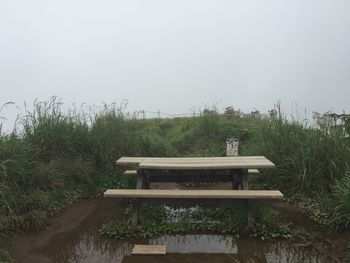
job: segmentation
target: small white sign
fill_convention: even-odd
[[[226,140],[227,146],[227,150],[226,155],[229,156],[237,156],[238,154],[238,146],[239,142],[238,139],[231,137]]]

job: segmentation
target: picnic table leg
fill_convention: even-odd
[[[139,169],[137,169],[137,178],[136,189],[150,189],[150,184],[148,172],[147,170]],[[139,216],[140,212],[141,200],[137,198],[136,198],[132,200],[132,206],[131,223],[131,227],[137,227],[139,223]]]
[[[132,200],[132,205],[131,222],[131,228],[135,228],[137,227],[139,222],[140,204],[140,200],[137,198],[133,199]]]
[[[243,169],[241,173],[241,185],[242,183],[241,188],[243,190],[247,190],[249,189],[248,180],[248,169]]]
[[[131,227],[135,227],[137,226],[139,222],[140,204],[140,200],[137,198],[133,199],[132,200],[132,204],[131,223]],[[137,169],[137,178],[136,189],[140,189],[144,188],[144,181],[143,172],[141,169]]]
[[[137,169],[137,178],[136,189],[143,189],[144,187],[144,182],[143,171],[141,169]]]
[[[231,189],[235,189],[235,176],[236,178],[235,174],[235,170],[231,170],[230,173],[232,173],[232,184]]]
[[[251,200],[246,200],[246,206],[247,222],[247,226],[249,230],[252,230],[254,227],[255,222],[253,214],[253,205]]]
[[[243,171],[241,170],[233,170],[233,182],[232,189],[236,190],[241,189],[242,189],[242,175]]]
[[[250,230],[254,228],[255,220],[254,222],[253,211],[253,205],[251,200],[246,200],[246,208],[247,222],[247,226]],[[241,186],[242,190],[247,190],[249,189],[248,178],[248,169],[243,169],[241,174],[242,182],[241,181],[242,185]]]
[[[150,179],[149,172],[150,171],[146,170],[141,171],[143,172],[143,188],[146,189],[150,189]]]

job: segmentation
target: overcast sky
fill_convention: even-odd
[[[287,113],[297,104],[300,112],[305,108],[309,111],[350,111],[350,0],[263,0],[214,0],[187,0],[183,1],[153,0],[128,1],[48,0],[0,0],[0,104],[10,101],[22,106],[25,100],[30,104],[35,98],[46,99],[56,94],[67,104],[118,102],[128,99],[130,111],[141,109],[174,113],[190,112],[193,107],[199,108],[215,104],[221,109],[229,105],[248,111],[256,109],[265,112],[280,100]],[[10,106],[0,114],[11,119],[16,111],[15,106]]]

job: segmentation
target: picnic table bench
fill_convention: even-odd
[[[273,163],[263,156],[236,156],[232,157],[188,157],[184,158],[180,157],[165,158],[155,157],[123,157],[116,161],[116,164],[120,166],[133,166],[137,170],[128,170],[127,175],[137,175],[137,184],[136,189],[108,189],[104,195],[105,197],[130,198],[134,201],[132,216],[132,226],[138,225],[139,209],[142,200],[165,200],[184,199],[193,200],[197,199],[204,200],[234,200],[243,200],[247,203],[248,225],[250,228],[253,223],[249,206],[249,200],[256,199],[279,199],[283,198],[283,194],[277,190],[249,190],[248,179],[249,169],[256,173],[256,169],[264,169],[276,167]],[[232,190],[162,190],[150,189],[150,184],[154,182],[232,182]]]

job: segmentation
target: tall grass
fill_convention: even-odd
[[[349,170],[341,180],[337,182],[334,188],[334,208],[331,223],[331,227],[336,231],[340,231],[345,229],[349,229],[350,225],[350,172]]]
[[[19,133],[14,133],[0,136],[0,200],[1,204],[0,233],[31,229],[38,229],[46,225],[48,216],[65,206],[84,196],[92,196],[101,186],[108,187],[108,182],[118,182],[119,187],[125,187],[128,183],[114,167],[114,161],[127,147],[127,135],[122,115],[114,108],[95,115],[92,126],[78,114],[68,115],[63,113],[61,103],[54,98],[46,102],[36,102],[33,112],[29,112],[20,121]]]
[[[330,193],[337,180],[344,177],[350,163],[350,146],[346,132],[342,128],[329,125],[323,126],[317,124],[313,127],[307,127],[303,123],[294,121],[288,121],[280,114],[279,118],[267,123],[262,129],[260,139],[260,152],[270,158],[273,162],[277,164],[277,169],[269,171],[263,179],[287,192],[323,193]]]
[[[349,139],[344,129],[336,128],[323,120],[314,127],[307,127],[301,123],[288,121],[280,115],[269,119],[263,119],[256,115],[243,117],[239,114],[221,115],[215,108],[204,110],[200,117],[165,119],[138,120],[127,117],[123,112],[123,108],[116,105],[106,105],[102,110],[89,114],[75,110],[68,113],[64,113],[61,101],[54,99],[44,102],[36,102],[33,110],[18,122],[19,128],[11,134],[0,134],[0,233],[4,234],[13,231],[41,228],[47,224],[48,217],[80,198],[101,193],[108,187],[130,187],[134,182],[122,175],[115,165],[115,160],[124,155],[137,156],[225,156],[225,138],[233,136],[240,140],[240,155],[265,155],[277,165],[276,169],[264,172],[258,179],[256,183],[267,187],[280,189],[287,195],[302,193],[308,195],[322,192],[329,195],[334,201],[338,217],[346,212],[341,206],[342,193],[337,186],[348,185],[342,181],[349,167]],[[342,225],[341,229],[349,227],[344,221],[333,223]]]

